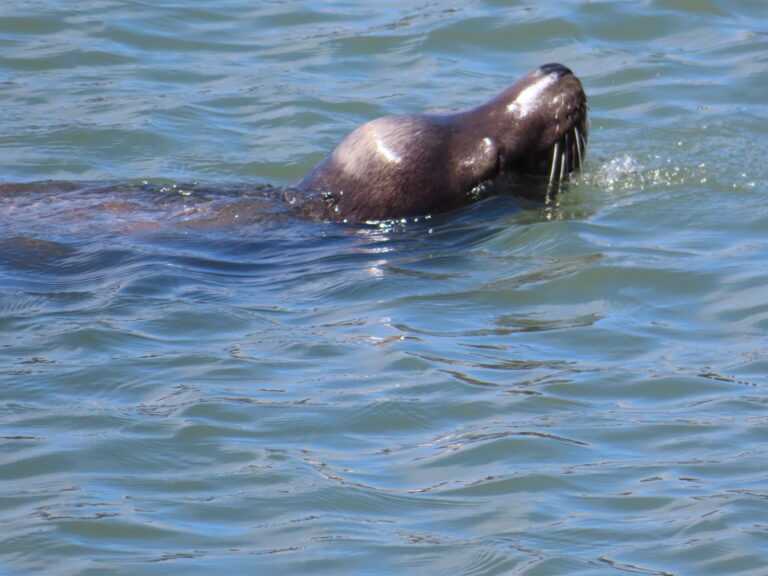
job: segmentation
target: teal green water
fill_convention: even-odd
[[[38,185],[0,198],[0,566],[3,575],[309,574],[612,575],[764,576],[768,562],[768,205],[765,151],[768,147],[768,16],[762,1],[650,2],[194,2],[6,0],[0,13],[0,179],[7,183],[60,179],[81,184]],[[466,107],[485,100],[534,67],[552,60],[568,64],[583,80],[591,105],[590,156],[584,172],[552,208],[520,211],[501,198],[395,229],[308,222],[281,213],[268,197],[244,200],[237,187],[285,186],[298,178],[354,127],[382,114]]]

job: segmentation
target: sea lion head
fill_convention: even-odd
[[[498,121],[497,132],[500,162],[499,175],[522,174],[547,176],[548,187],[552,188],[567,180],[569,174],[581,168],[585,157],[588,136],[587,115],[587,100],[581,83],[571,70],[561,64],[547,64],[530,72],[493,100],[469,112],[471,123],[486,113]]]

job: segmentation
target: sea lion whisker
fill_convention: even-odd
[[[580,160],[579,141],[575,131],[572,130],[571,133],[572,144],[573,166],[573,172],[580,170]]]
[[[576,153],[577,141],[575,135],[571,129],[568,133],[569,143],[569,168],[571,172],[575,172],[578,168],[577,159],[578,161],[577,151]]]
[[[561,185],[568,181],[569,171],[568,173],[567,160],[568,162],[567,152],[564,151],[561,157],[560,185]]]
[[[574,133],[574,140],[575,144],[574,148],[575,156],[575,171],[581,171],[582,161],[583,160],[581,150],[581,143],[578,134],[577,129]]]
[[[551,169],[548,186],[548,188],[552,188],[555,183],[558,165],[558,161],[560,154],[560,145],[559,141],[555,143],[553,149],[553,153]]]
[[[577,126],[574,126],[573,130],[574,132],[576,143],[576,148],[578,164],[578,169],[581,170],[583,165],[582,150],[583,143],[581,138],[581,134]]]
[[[568,173],[567,169],[568,159],[568,133],[566,133],[562,141],[564,142],[563,148],[564,148],[561,159],[560,165],[560,169],[559,182],[561,183],[565,181]]]

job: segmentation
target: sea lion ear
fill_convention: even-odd
[[[494,140],[489,137],[483,137],[476,144],[469,149],[469,153],[460,164],[464,176],[472,180],[474,185],[484,181],[495,177],[498,173],[500,169],[500,149]]]

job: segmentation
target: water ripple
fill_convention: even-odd
[[[761,2],[545,3],[474,2],[309,3],[160,3],[87,1],[67,4],[10,2],[0,20],[3,78],[0,205],[0,517],[0,563],[11,573],[201,574],[216,572],[280,574],[678,574],[759,576],[765,572],[766,283],[765,104],[759,81],[766,74],[765,8]],[[280,187],[292,183],[356,126],[379,115],[469,107],[497,93],[523,72],[548,61],[564,61],[583,79],[591,101],[591,148],[584,172],[550,206],[522,206],[511,198],[492,198],[460,211],[412,221],[359,226],[301,221],[280,199]]]

